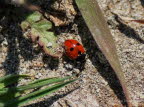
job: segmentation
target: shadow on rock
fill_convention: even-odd
[[[140,0],[142,6],[144,7],[144,0]]]
[[[115,17],[116,21],[120,24],[116,27],[118,27],[118,30],[126,36],[130,38],[132,38],[143,44],[144,44],[144,40],[141,38],[140,37],[140,36],[134,29],[127,25],[121,22],[118,18],[119,17],[115,15]]]
[[[29,13],[25,16],[20,16],[23,15],[23,11],[21,10],[28,11],[21,7],[16,7],[13,5],[6,4],[2,2],[1,4],[0,2],[0,23],[1,29],[0,36],[1,34],[3,35],[3,39],[5,39],[7,43],[5,44],[8,49],[7,51],[7,55],[5,59],[5,62],[3,63],[3,67],[6,72],[6,76],[8,74],[15,74],[19,73],[17,72],[19,68],[20,60],[19,55],[20,55],[26,60],[31,60],[33,57],[32,50],[32,43],[28,40],[23,37],[22,36],[22,31],[19,25],[19,23],[25,19],[27,15],[28,15],[33,12],[27,12]],[[17,93],[12,93],[11,96],[12,97],[15,99],[15,94]],[[8,87],[14,86],[12,87],[17,86],[17,83],[10,86]],[[19,106],[16,103],[15,107]],[[10,90],[6,91],[9,93]],[[17,82],[18,80],[20,78],[17,78]],[[23,18],[18,18],[21,17]]]
[[[49,67],[52,71],[54,69],[57,70],[58,69],[59,61],[59,59],[57,58],[51,57],[53,56],[43,55],[43,61],[46,65],[47,63],[47,67],[49,70]]]
[[[20,28],[19,23],[25,19],[27,15],[28,15],[32,12],[27,12],[29,13],[25,16],[19,16],[22,14],[19,14],[28,11],[23,9],[25,8],[20,7],[16,7],[11,5],[8,5],[4,4],[2,10],[3,8],[3,11],[1,10],[3,14],[3,18],[0,23],[2,27],[1,33],[3,34],[8,44],[7,43],[8,50],[6,60],[4,63],[4,69],[5,69],[7,73],[16,73],[17,69],[18,71],[19,63],[19,55],[21,55],[24,59],[25,60],[29,60],[33,59],[33,51],[32,44],[30,40],[28,40],[22,36],[23,34],[21,27]]]

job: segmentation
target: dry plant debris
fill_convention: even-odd
[[[92,98],[95,102],[94,103],[101,107],[101,106],[108,107],[117,105],[121,105],[121,103],[106,79],[111,81],[112,84],[115,80],[113,78],[111,70],[105,60],[102,54],[98,51],[94,54],[95,42],[93,40],[89,35],[90,35],[81,18],[79,17],[74,21],[75,14],[69,14],[73,17],[68,17],[69,15],[68,13],[66,19],[70,20],[68,21],[74,23],[77,30],[75,32],[71,27],[69,28],[57,29],[59,33],[65,31],[65,34],[70,34],[68,38],[73,38],[73,34],[74,36],[78,31],[83,43],[86,48],[88,57],[85,64],[85,68],[82,72],[81,79],[78,83],[67,87],[56,94],[58,98],[55,98],[56,102],[52,104],[49,102],[55,101],[53,97],[47,96],[42,99],[36,100],[26,107],[35,107],[40,106],[38,107],[48,106],[57,107],[57,105],[64,105],[68,106],[71,105],[76,106],[79,104],[85,107],[89,106],[89,104],[93,104]],[[120,60],[125,76],[131,96],[132,101],[130,102],[137,107],[141,105],[143,106],[144,96],[144,61],[144,43],[142,42],[144,39],[144,35],[143,33],[144,29],[143,25],[139,25],[138,23],[132,22],[127,24],[121,23],[115,20],[115,15],[112,14],[113,10],[121,16],[128,17],[136,19],[144,19],[144,15],[143,8],[139,0],[130,1],[132,9],[131,10],[131,15],[128,14],[129,7],[126,0],[113,0],[115,4],[111,4],[112,7],[116,7],[110,9],[109,6],[112,0],[97,0],[106,18],[110,28],[117,47],[117,52],[119,56]],[[14,73],[35,75],[33,79],[50,77],[59,76],[63,76],[70,75],[74,73],[80,73],[79,68],[78,70],[79,65],[75,66],[72,62],[60,59],[58,60],[49,56],[42,55],[40,51],[35,49],[31,42],[27,39],[21,37],[21,33],[17,27],[17,23],[13,22],[9,24],[9,28],[7,31],[3,31],[2,35],[4,36],[4,40],[0,45],[0,76],[10,73]],[[74,87],[81,86],[77,89],[67,95],[62,94],[68,91],[66,90],[70,90]],[[19,83],[18,85],[24,84],[29,81],[25,80]],[[3,27],[2,22],[4,19],[0,17],[0,26]],[[64,10],[58,10],[66,13],[65,7]],[[97,64],[101,63],[102,68]],[[98,69],[103,68],[101,72]],[[77,35],[75,38],[80,39]],[[66,0],[62,0],[63,3]],[[39,65],[39,62],[43,62]],[[56,24],[59,26],[61,24]],[[116,86],[115,90],[118,88]],[[31,64],[34,62],[34,65]],[[79,14],[78,12],[75,13]]]

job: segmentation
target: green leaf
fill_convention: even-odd
[[[78,79],[73,79],[75,80],[68,80],[70,81],[60,83],[49,87],[44,89],[33,92],[25,96],[21,97],[17,98],[19,99],[14,99],[6,102],[6,106],[11,106],[12,107],[16,105],[20,106],[24,104],[29,102],[30,101],[40,98],[46,95],[48,95],[52,93],[65,86],[77,80]]]
[[[100,9],[96,0],[75,0],[78,7],[88,27],[93,37],[101,50],[106,57],[109,62],[114,70],[116,74],[119,79],[125,94],[128,103],[130,106],[130,95],[126,87],[126,83],[124,77],[124,75],[121,68],[119,60],[117,54],[115,44],[109,29],[102,13]]]
[[[31,14],[32,15],[27,16],[26,20],[30,23],[32,24],[40,20],[42,16],[41,16],[39,12],[35,12]]]
[[[21,26],[23,30],[24,31],[29,28],[30,28],[30,30],[28,34],[27,32],[27,36],[30,36],[31,37],[33,42],[36,42],[41,46],[45,53],[54,57],[61,57],[62,55],[62,50],[59,50],[60,46],[57,42],[57,36],[53,31],[49,31],[51,28],[52,30],[52,23],[46,19],[41,15],[42,14],[38,12],[34,12],[31,14],[27,16],[25,20],[21,23]]]
[[[12,75],[8,75],[0,78],[0,89],[1,89],[7,86],[17,82],[19,80],[23,78],[31,77],[27,75],[23,75],[11,74]]]
[[[45,30],[53,28],[52,27],[52,23],[50,21],[44,20],[42,20],[38,22],[34,24],[33,23],[33,27],[38,29],[39,30],[43,30],[41,31]]]

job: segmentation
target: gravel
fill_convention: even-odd
[[[73,84],[68,86],[57,92],[52,95],[56,96],[45,96],[45,97],[29,103],[26,107],[45,107],[49,106],[54,107],[102,107],[121,106],[121,100],[123,100],[123,96],[120,90],[120,86],[110,66],[107,62],[105,58],[98,48],[90,34],[81,16],[78,16],[74,21],[69,28],[57,29],[62,36],[67,34],[69,38],[75,38],[82,42],[87,51],[86,62],[83,64],[79,64],[64,57],[59,59],[54,58],[46,55],[39,49],[27,38],[21,37],[22,33],[18,26],[17,22],[13,22],[9,23],[5,19],[5,23],[10,25],[7,29],[2,31],[0,34],[0,76],[13,73],[22,74],[26,74],[34,76],[31,80],[24,80],[19,82],[18,85],[25,84],[30,81],[43,78],[54,77],[58,76],[61,77],[74,74],[81,73],[80,80]],[[119,16],[130,17],[137,19],[144,19],[143,7],[140,1],[136,0],[130,0],[130,4],[125,0],[97,0],[102,10],[107,21],[112,34],[117,48],[117,53],[119,57],[121,64],[122,69],[125,75],[125,78],[127,82],[127,86],[131,96],[131,101],[132,105],[137,107],[144,104],[144,33],[144,29],[143,25],[133,22],[127,23],[119,23],[112,12],[116,12]],[[68,14],[69,22],[73,21],[73,15],[71,20],[70,14]],[[2,20],[0,16],[0,28],[3,27]],[[75,36],[75,34],[79,34]]]

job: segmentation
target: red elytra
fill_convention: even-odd
[[[76,40],[72,39],[69,39],[65,41],[64,44],[65,52],[67,56],[71,59],[76,59],[81,56],[85,53],[85,50],[83,46]]]

